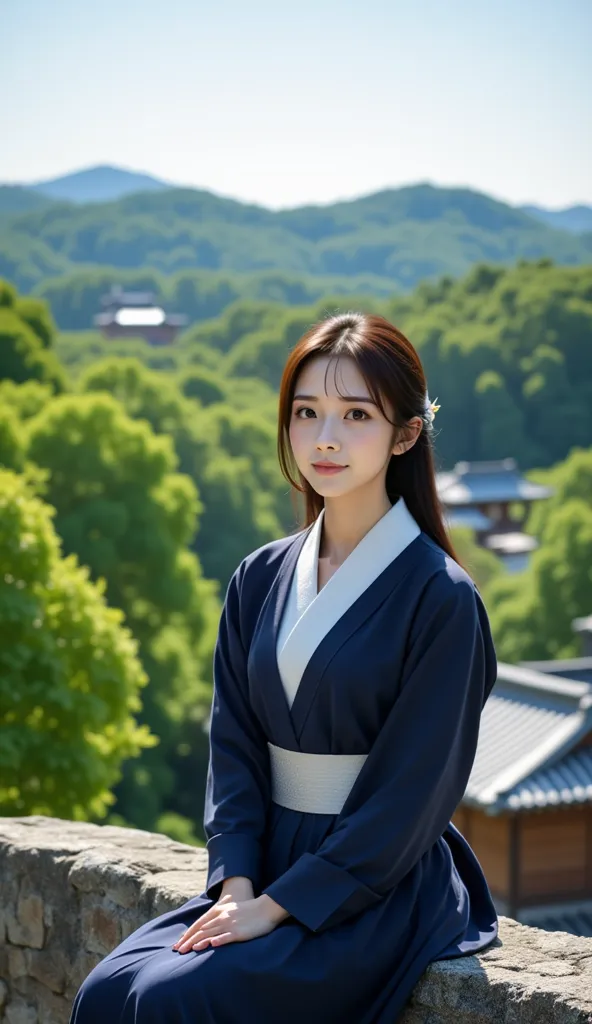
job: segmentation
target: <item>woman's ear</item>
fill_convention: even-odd
[[[399,455],[404,453],[414,445],[420,435],[423,425],[422,417],[413,417],[402,429],[398,439],[395,443],[392,450],[392,455]]]

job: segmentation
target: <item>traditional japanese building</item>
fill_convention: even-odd
[[[483,712],[478,750],[466,793],[452,820],[470,843],[484,870],[499,913],[542,928],[592,936],[592,656],[585,656],[562,661],[499,665],[498,679]]]
[[[125,292],[118,285],[100,300],[104,310],[94,317],[94,323],[106,338],[118,338],[141,337],[153,345],[167,345],[172,343],[181,328],[187,325],[187,317],[179,314],[168,314],[156,301],[153,292]]]
[[[446,519],[449,527],[466,526],[474,530],[477,543],[498,555],[510,571],[519,571],[526,567],[530,553],[537,547],[537,539],[524,533],[523,528],[531,503],[549,497],[553,492],[552,488],[533,483],[520,474],[515,458],[507,458],[499,461],[468,462],[464,461],[457,463],[452,471],[437,473],[437,484],[439,496],[444,506]]]

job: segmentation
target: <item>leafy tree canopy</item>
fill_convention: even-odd
[[[137,644],[123,623],[123,612],[106,604],[104,582],[90,582],[88,570],[79,565],[75,556],[63,557],[52,521],[54,511],[31,492],[22,476],[0,469],[0,701],[2,740],[0,747],[0,808],[4,815],[48,814],[76,820],[103,815],[114,800],[111,789],[120,777],[122,763],[158,742],[145,725],[138,725],[133,715],[140,709],[140,692],[148,682],[137,655]]]

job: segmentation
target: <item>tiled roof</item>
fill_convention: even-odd
[[[524,810],[532,808],[555,807],[563,805],[592,802],[592,746],[568,754],[553,765],[540,769],[518,784],[505,797],[507,805],[511,810]]]
[[[467,527],[474,530],[483,531],[491,529],[494,525],[494,521],[475,508],[467,507],[456,507],[443,510],[448,526],[452,528],[461,527]]]
[[[187,317],[180,314],[166,314],[162,308],[154,306],[146,307],[125,306],[113,311],[97,314],[94,318],[95,326],[106,327],[114,324],[121,327],[157,327],[165,324],[171,326],[185,326],[187,322]]]
[[[564,679],[523,667],[499,663],[497,681],[483,711],[477,753],[463,802],[493,813],[592,800],[592,747],[574,753],[573,749],[592,729],[592,686],[588,683]]]
[[[592,937],[592,905],[587,901],[579,905],[566,905],[554,907],[549,907],[531,912],[524,910],[519,911],[520,922],[549,931],[561,931],[581,937]]]
[[[502,555],[529,552],[534,550],[539,546],[536,538],[517,530],[490,534],[485,541],[485,546],[491,550]]]
[[[534,661],[526,661],[519,663],[523,666],[541,672],[560,676],[567,679],[585,682],[592,684],[592,656],[582,656],[578,657],[554,660]]]
[[[444,504],[450,506],[460,506],[486,502],[534,500],[547,497],[553,493],[553,489],[530,481],[522,477],[514,459],[509,458],[504,460],[485,462],[458,462],[451,472],[441,472],[437,474],[437,486],[439,497]]]

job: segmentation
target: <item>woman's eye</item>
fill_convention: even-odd
[[[361,421],[372,418],[362,408],[350,409],[344,418],[353,419],[357,421]],[[303,419],[316,418],[316,411],[311,407],[300,407],[294,411],[294,415],[296,418]]]

